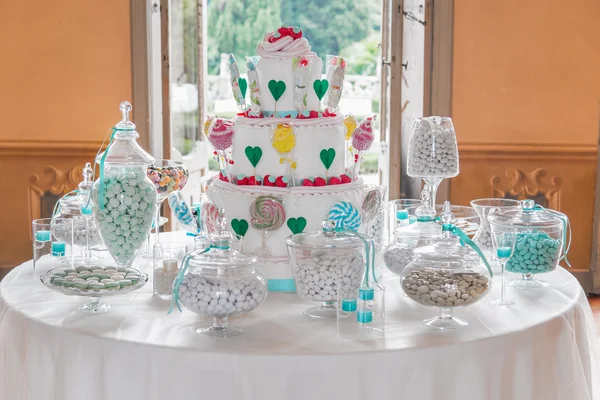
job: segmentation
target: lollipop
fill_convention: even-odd
[[[353,114],[349,114],[344,117],[343,122],[346,129],[345,141],[349,141],[350,140],[352,136],[358,125],[356,119]]]
[[[235,57],[232,53],[229,56],[229,65],[230,79],[232,90],[233,96],[241,111],[241,112],[245,112],[245,96],[247,88],[247,81],[240,76]]]
[[[352,177],[354,181],[357,178],[363,158],[362,156],[363,152],[369,149],[374,139],[374,135],[372,129],[372,124],[375,118],[375,115],[363,118],[358,126],[355,130],[352,136],[352,145],[354,152],[354,167],[352,171]]]
[[[256,116],[261,116],[261,108],[260,99],[261,93],[260,86],[258,78],[258,73],[256,67],[260,58],[261,57],[246,57],[247,72],[250,88],[250,108],[249,115]]]
[[[293,182],[293,186],[295,186],[295,181],[293,171],[296,167],[296,162],[291,158],[290,152],[294,149],[296,142],[295,136],[292,124],[288,123],[282,123],[276,125],[273,129],[273,133],[271,138],[272,142],[272,145],[278,153],[282,156],[279,161],[282,165],[285,161],[291,170],[288,170]]]
[[[220,118],[208,117],[211,118],[207,120],[204,125],[208,139],[215,151],[215,157],[219,163],[221,172],[224,176],[228,176],[228,165],[233,163],[227,156],[227,151],[232,145],[235,125],[233,121]]]
[[[341,97],[346,68],[346,61],[343,57],[327,55],[327,71],[326,76],[327,80],[330,84],[329,89],[326,93],[324,100],[324,103],[328,111],[332,113],[336,113]]]
[[[361,224],[361,217],[360,213],[356,207],[351,203],[346,201],[342,201],[334,205],[330,210],[328,215],[328,219],[333,220],[336,224],[336,228],[347,228],[352,230],[357,231]]]
[[[192,211],[184,200],[183,197],[179,191],[168,194],[168,202],[177,220],[183,227],[187,231],[194,233],[198,233],[199,229],[197,222],[193,215]]]
[[[215,233],[217,230],[217,225],[216,223],[219,216],[219,210],[213,202],[207,201],[202,203],[201,207],[200,212],[202,223],[208,233]]]
[[[372,189],[367,192],[362,204],[362,209],[364,216],[365,222],[371,221],[377,214],[381,206],[382,202],[382,192],[378,189]]]
[[[261,230],[263,233],[263,238],[262,247],[259,253],[260,256],[269,256],[270,252],[268,249],[266,241],[267,239],[267,232],[279,229],[284,223],[286,218],[284,206],[281,200],[273,196],[260,196],[253,201],[250,208],[251,224],[254,229]]]

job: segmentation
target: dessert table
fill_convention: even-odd
[[[436,331],[422,325],[421,320],[438,312],[412,302],[401,294],[398,278],[385,275],[387,314],[385,338],[368,341],[352,341],[336,336],[335,320],[312,320],[301,313],[310,303],[300,301],[295,294],[271,293],[263,305],[249,314],[231,319],[231,324],[244,328],[244,335],[228,339],[216,339],[196,334],[195,329],[211,322],[186,310],[168,315],[169,303],[153,297],[151,281],[139,291],[105,299],[112,307],[111,313],[89,316],[76,310],[85,298],[67,297],[50,290],[33,280],[31,261],[12,270],[0,284],[0,399],[25,400],[202,399],[339,399],[352,400],[379,399],[486,399],[490,400],[531,399],[600,399],[600,381],[596,332],[591,311],[582,288],[568,272],[561,268],[543,277],[551,283],[550,288],[527,291],[509,288],[509,296],[518,302],[513,308],[495,307],[489,302],[499,296],[499,279],[495,278],[493,291],[486,299],[467,308],[455,310],[455,315],[470,322],[466,328],[452,331]]]

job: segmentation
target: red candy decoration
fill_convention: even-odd
[[[282,26],[276,31],[282,36],[280,37],[288,36],[292,33],[291,28],[285,27],[287,26]]]
[[[291,26],[293,27],[291,27],[288,28],[289,34],[294,40],[301,38],[303,35],[302,31],[300,28]],[[295,32],[296,31],[298,32]]]
[[[339,177],[335,176],[329,178],[329,185],[338,185],[342,183],[341,179]]]
[[[278,187],[287,187],[288,185],[289,179],[285,176],[280,176],[276,178],[275,185]]]
[[[249,185],[249,179],[248,177],[244,177],[241,179],[237,178],[237,185]]]
[[[346,174],[341,174],[340,177],[341,183],[351,183],[352,181],[351,177],[350,176]]]
[[[302,182],[302,186],[314,186],[314,185],[313,181],[309,178],[305,178]]]
[[[326,185],[326,181],[324,177],[316,177],[314,180],[314,186],[324,186]]]

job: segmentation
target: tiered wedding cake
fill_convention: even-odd
[[[231,85],[240,113],[232,120],[210,117],[203,126],[220,162],[221,172],[207,187],[208,198],[219,208],[225,209],[231,231],[243,237],[243,251],[260,255],[259,271],[269,280],[271,290],[293,290],[292,274],[288,264],[285,238],[294,233],[318,230],[331,213],[343,216],[339,224],[364,232],[382,205],[383,194],[379,188],[367,188],[357,176],[362,152],[368,149],[373,140],[372,117],[367,117],[358,125],[351,115],[344,117],[337,113],[347,62],[340,56],[328,56],[325,80],[322,76],[322,61],[311,49],[301,30],[295,27],[284,27],[267,34],[257,48],[258,57],[247,57],[248,79],[240,77],[235,58],[230,56]]]

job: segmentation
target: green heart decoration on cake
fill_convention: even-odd
[[[255,169],[260,160],[262,156],[262,150],[259,146],[254,147],[250,146],[245,147],[245,153],[248,159]]]
[[[322,80],[315,80],[313,83],[313,87],[316,94],[320,102],[329,88],[329,82],[325,79]]]
[[[244,237],[248,230],[249,226],[248,222],[244,219],[234,219],[231,221],[231,225],[235,233],[240,236]]]
[[[243,98],[245,98],[247,90],[248,85],[246,79],[242,78],[239,78],[238,80],[239,88],[241,92]]]
[[[333,162],[335,158],[336,154],[335,149],[331,148],[327,149],[325,149],[321,150],[320,154],[320,158],[323,164],[327,170],[329,169]]]
[[[285,82],[281,81],[271,80],[268,83],[268,87],[275,101],[278,101],[286,90],[286,86]]]
[[[305,218],[303,217],[299,217],[297,218],[289,218],[287,222],[287,225],[294,235],[295,234],[300,233],[305,229],[307,222]]]

